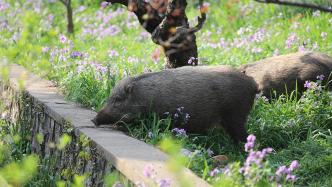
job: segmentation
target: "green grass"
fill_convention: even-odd
[[[157,71],[163,68],[164,58],[162,54],[156,62],[150,57],[159,47],[152,43],[149,35],[142,34],[143,30],[134,16],[128,13],[124,7],[113,5],[103,10],[93,1],[74,1],[75,36],[67,36],[69,42],[60,43],[59,36],[66,33],[65,8],[58,1],[51,3],[44,1],[5,0],[0,3],[6,2],[10,4],[9,8],[2,11],[0,18],[0,25],[8,22],[8,26],[0,28],[0,59],[9,63],[17,63],[42,76],[55,82],[62,90],[67,98],[95,110],[100,109],[107,98],[116,82],[126,75],[138,75],[148,70]],[[307,50],[319,51],[332,55],[332,14],[322,13],[317,17],[317,12],[305,9],[273,5],[261,4],[248,0],[239,1],[235,0],[219,1],[211,1],[207,21],[202,30],[196,34],[201,64],[212,65],[223,64],[237,66],[271,56],[276,53],[283,54],[295,52],[304,44]],[[331,133],[332,121],[331,92],[310,90],[298,101],[286,96],[275,99],[270,102],[264,102],[262,98],[257,101],[248,120],[248,132],[257,135],[257,148],[272,147],[276,151],[268,158],[271,168],[275,169],[296,159],[300,161],[301,167],[296,173],[300,179],[294,184],[304,186],[332,186],[332,168],[332,137]],[[231,161],[245,161],[246,155],[241,146],[234,146],[228,136],[221,132],[212,132],[208,135],[190,135],[184,138],[176,138],[185,148],[199,154],[185,164],[205,179],[212,181],[207,172],[213,169],[213,162],[206,152],[210,148],[216,154],[226,154]],[[130,134],[157,146],[162,139],[173,134],[167,120],[161,121],[153,116],[140,120],[128,129]],[[193,26],[199,12],[193,8],[193,3],[189,0],[188,16]],[[293,34],[297,35],[296,40],[290,47],[286,47],[286,39]],[[111,32],[106,36],[102,36],[107,28],[120,29],[117,34]],[[70,56],[75,50],[83,53],[83,58]],[[77,69],[84,62],[88,63],[79,74]],[[111,50],[115,50],[119,56],[109,56]],[[102,65],[103,70],[98,71],[99,65],[94,65],[92,61]],[[320,1],[328,5],[332,5],[327,1]]]

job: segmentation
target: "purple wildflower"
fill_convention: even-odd
[[[188,59],[188,64],[191,65],[195,66],[196,64],[197,66],[197,58],[193,57],[190,57],[189,61]]]
[[[298,168],[299,168],[300,165],[299,164],[297,160],[293,160],[295,161],[292,161],[289,167],[289,170],[292,171]]]
[[[49,22],[53,22],[54,18],[54,15],[53,14],[49,14],[47,18]]]
[[[129,63],[136,63],[140,60],[138,58],[132,57],[128,57],[128,59],[127,59]]]
[[[67,37],[66,36],[62,34],[62,36],[61,34],[59,38],[61,43],[65,43],[67,41]]]
[[[309,89],[311,85],[311,82],[309,81],[305,81],[304,87]]]
[[[221,173],[220,169],[216,168],[214,169],[210,172],[210,176],[213,177],[220,173]]]
[[[297,37],[296,33],[291,33],[291,34],[287,39],[285,43],[286,44],[286,48],[290,48],[294,43],[297,39]]]
[[[281,177],[283,174],[287,174],[290,173],[290,172],[287,167],[283,165],[284,166],[281,166],[277,169],[276,173],[275,173],[277,177]]]
[[[119,53],[115,50],[110,50],[109,53],[109,57],[114,57],[119,56]]]
[[[109,2],[104,1],[103,2],[102,1],[100,5],[102,8],[106,8],[109,4]]]
[[[304,45],[302,45],[298,47],[298,51],[301,52],[305,52],[306,50]]]
[[[251,134],[247,137],[247,141],[249,142],[253,142],[254,143],[256,139],[255,135]]]
[[[185,157],[192,158],[194,156],[193,152],[189,151],[188,149],[182,148],[180,151],[182,155],[187,156]]]
[[[176,133],[174,134],[178,137],[187,137],[186,131],[183,129],[175,128],[171,130],[173,131],[171,132]]]
[[[42,50],[43,53],[45,53],[49,52],[50,48],[48,47],[43,47]]]
[[[256,53],[257,54],[262,52],[264,50],[262,49],[258,47],[259,48],[255,47],[251,50],[252,53]]]
[[[77,65],[77,70],[76,70],[79,75],[84,69],[84,66],[83,65],[79,65],[78,67]]]
[[[254,142],[247,142],[245,145],[245,151],[248,152],[254,148]]]
[[[143,174],[145,177],[152,178],[154,174],[154,169],[152,165],[146,165],[144,168]]]
[[[261,29],[263,28],[259,29],[251,36],[250,36],[249,40],[252,42],[258,42],[256,43],[261,42],[264,40],[265,34],[265,29]]]
[[[83,54],[82,53],[78,51],[75,51],[71,53],[70,56],[72,58],[82,58],[83,56]]]
[[[322,73],[322,75],[317,76],[317,79],[322,81],[322,79],[323,81],[325,77]]]
[[[159,187],[170,187],[171,185],[171,180],[167,179],[161,179],[157,182]]]

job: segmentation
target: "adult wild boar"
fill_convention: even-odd
[[[258,85],[258,88],[261,93],[268,98],[270,98],[276,94],[276,96],[287,93],[291,93],[292,91],[296,90],[296,84],[299,95],[305,90],[304,85],[305,81],[317,81],[317,76],[324,75],[326,81],[331,72],[332,68],[332,58],[327,55],[321,53],[313,52],[299,52],[295,53],[285,55],[267,58],[254,63],[243,65],[239,69],[246,73],[245,74],[254,78]]]
[[[102,124],[112,124],[122,121],[127,123],[132,121],[139,116],[154,112],[160,116],[167,112],[174,115],[177,108],[183,107],[184,111],[190,115],[187,125],[180,126],[189,132],[202,133],[213,127],[223,127],[236,142],[245,140],[247,135],[245,124],[248,115],[251,109],[257,90],[257,86],[254,80],[241,72],[233,68],[224,66],[209,67],[205,66],[197,67],[185,67],[174,69],[170,69],[152,73],[148,73],[134,77],[126,78],[122,80],[115,86],[107,103],[92,121],[98,126]]]

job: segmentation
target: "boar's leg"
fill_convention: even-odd
[[[242,116],[237,113],[233,114],[225,115],[225,116],[222,121],[223,123],[222,122],[223,127],[225,130],[231,137],[234,141],[236,143],[245,142],[248,135],[247,131],[245,127],[245,123],[247,118],[246,116],[248,115],[242,115]]]

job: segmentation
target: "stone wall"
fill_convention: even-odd
[[[31,151],[39,155],[45,160],[50,159],[54,160],[52,173],[58,173],[63,179],[70,180],[75,173],[80,175],[85,174],[87,177],[86,186],[102,186],[104,177],[106,173],[109,173],[115,169],[110,162],[109,163],[91,140],[87,137],[71,126],[71,123],[62,118],[55,118],[48,113],[44,105],[33,98],[26,92],[17,92],[12,88],[1,82],[0,92],[3,103],[2,113],[2,117],[18,125],[20,130],[28,139],[31,144]],[[60,140],[65,135],[69,135],[66,137],[71,137],[71,141],[64,149],[60,149],[58,145]]]

